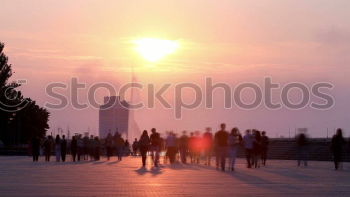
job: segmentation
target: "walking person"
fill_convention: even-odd
[[[152,128],[151,131],[152,133],[150,137],[151,149],[151,156],[153,163],[155,167],[158,167],[159,163],[160,150],[161,142],[160,134],[158,132],[157,133],[155,128]]]
[[[94,139],[94,159],[95,161],[99,161],[100,159],[100,147],[101,149],[100,145],[101,146],[99,138],[96,136]]]
[[[256,130],[254,130],[253,141],[253,166],[256,168],[260,167],[260,163],[259,162],[261,155],[261,136],[260,131]]]
[[[147,153],[149,149],[150,143],[150,138],[149,138],[147,130],[144,130],[142,134],[138,143],[139,144],[139,148],[142,160],[142,166],[145,167],[146,165]]]
[[[176,151],[176,138],[174,133],[172,132],[170,132],[166,139],[166,141],[167,155],[169,156],[170,164],[174,164],[175,163],[176,153],[177,149]]]
[[[70,146],[71,150],[71,153],[73,162],[77,161],[76,160],[78,148],[78,145],[77,140],[75,136],[73,136],[71,142],[71,148]]]
[[[65,139],[65,135],[62,136],[61,145],[61,156],[62,162],[65,162],[66,158],[67,150],[67,140]]]
[[[232,129],[230,134],[228,138],[229,154],[229,169],[232,171],[236,170],[235,169],[235,162],[237,154],[238,149],[240,144],[242,140],[242,137],[240,136],[238,128],[237,129],[236,127]]]
[[[111,156],[112,156],[112,152],[113,138],[111,134],[112,133],[108,133],[108,134],[105,140],[106,152],[108,162],[109,161]]]
[[[33,162],[38,162],[39,157],[40,153],[40,139],[37,137],[33,137],[32,140],[32,152]]]
[[[195,142],[196,140],[193,132],[191,132],[190,135],[188,142],[189,154],[191,163],[195,163]]]
[[[55,150],[56,162],[60,162],[61,154],[61,140],[59,135],[56,135],[55,142]]]
[[[217,169],[219,169],[219,165],[220,163],[221,170],[224,171],[225,171],[226,158],[227,154],[228,142],[228,132],[225,130],[226,126],[223,122],[220,126],[221,129],[217,132],[216,131],[215,138],[216,157],[216,165]]]
[[[211,128],[207,126],[206,131],[203,135],[203,146],[205,161],[205,165],[211,166],[211,159],[213,148],[213,136],[211,132]]]
[[[307,167],[308,165],[307,161],[308,149],[307,151],[308,140],[305,133],[300,133],[297,137],[296,135],[297,151],[298,166],[300,166],[302,161],[304,162],[304,166]]]
[[[83,156],[84,158],[84,143],[82,137],[82,135],[79,135],[77,138],[77,145],[78,149],[77,154],[77,160],[80,161]]]
[[[342,158],[343,148],[345,144],[345,139],[343,138],[342,129],[338,128],[336,134],[332,137],[331,146],[331,150],[333,154],[333,155],[335,170],[342,169]]]
[[[45,161],[48,162],[50,161],[51,152],[52,148],[53,145],[52,144],[53,139],[52,141],[52,136],[50,136],[52,135],[48,136],[44,142],[43,147],[44,145]]]
[[[125,156],[129,156],[131,151],[130,150],[130,144],[128,140],[126,139],[124,143],[123,155]]]
[[[89,158],[89,150],[90,146],[89,148],[90,141],[88,135],[85,135],[83,139],[83,148],[84,146],[83,151],[83,160],[88,160]]]
[[[132,154],[133,156],[137,156],[137,153],[139,148],[139,144],[137,138],[135,138],[133,143],[132,146]]]
[[[266,166],[267,155],[269,142],[269,138],[266,136],[266,132],[264,131],[262,132],[261,143],[261,155],[262,165],[265,166]]]
[[[117,133],[115,134],[115,138],[116,152],[118,161],[121,161],[122,159],[123,154],[124,152],[124,148],[125,144],[123,139],[119,133]]]
[[[181,161],[184,165],[185,164],[187,163],[188,147],[188,143],[189,139],[187,135],[186,136],[186,131],[183,131],[183,135],[180,137],[179,142],[179,148]]]
[[[247,163],[247,168],[251,168],[252,164],[252,159],[253,145],[253,141],[251,133],[250,135],[250,130],[246,130],[246,133],[243,138],[243,143],[245,150],[246,157]]]

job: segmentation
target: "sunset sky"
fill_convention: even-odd
[[[310,0],[306,1],[284,0],[222,0],[218,1],[210,0],[137,0],[133,1],[81,0],[51,0],[0,0],[0,41],[5,43],[5,51],[15,72],[11,80],[26,79],[28,83],[21,87],[25,95],[34,99],[43,106],[45,102],[54,102],[45,92],[45,87],[52,82],[69,82],[72,77],[77,77],[79,82],[91,85],[97,82],[109,82],[117,87],[131,81],[131,67],[134,67],[135,76],[139,82],[146,84],[152,83],[159,86],[166,83],[192,82],[203,86],[206,77],[212,77],[214,82],[225,82],[233,87],[242,82],[251,82],[261,85],[266,77],[271,77],[273,81],[282,85],[291,82],[301,82],[309,86],[318,82],[331,82],[335,88],[327,92],[335,98],[335,106],[329,110],[321,111],[307,107],[301,110],[290,110],[284,107],[277,110],[269,110],[263,104],[254,110],[243,110],[236,107],[224,110],[223,101],[223,92],[219,90],[214,94],[214,109],[205,109],[204,104],[193,110],[184,110],[182,119],[176,121],[173,110],[165,109],[158,103],[154,109],[143,109],[135,112],[136,120],[142,129],[158,128],[160,132],[167,130],[202,130],[209,125],[216,131],[220,122],[226,122],[229,127],[237,126],[242,130],[253,128],[265,130],[273,137],[282,135],[288,138],[288,131],[300,127],[308,127],[311,137],[326,136],[327,127],[331,134],[336,127],[344,128],[346,137],[350,135],[349,111],[350,107],[349,79],[350,69],[350,0]],[[51,110],[49,133],[60,127],[76,132],[85,132],[88,128],[97,135],[98,128],[98,111],[92,108],[76,110],[70,106],[60,110]],[[176,52],[155,63],[150,63],[142,59],[133,49],[132,40],[146,37],[165,39],[177,41],[180,45]],[[85,102],[87,93],[83,89],[79,94],[81,102]],[[138,100],[146,100],[144,92],[137,92]],[[97,95],[100,102],[106,93],[102,89]],[[253,95],[247,90],[245,98],[249,101]],[[186,93],[185,100],[191,101],[193,95]],[[292,99],[298,99],[298,91],[292,93]],[[166,94],[166,98],[173,101],[171,94]],[[69,96],[69,89],[61,92]]]

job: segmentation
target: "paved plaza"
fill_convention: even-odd
[[[271,197],[278,196],[330,196],[334,197],[341,196],[350,196],[350,164],[345,163],[343,171],[334,171],[332,162],[310,162],[308,167],[296,167],[296,161],[269,161],[268,166],[257,169],[247,169],[243,159],[239,159],[237,167],[235,172],[221,172],[212,167],[201,165],[188,165],[176,164],[172,166],[168,164],[163,165],[159,168],[153,168],[149,166],[145,169],[140,168],[140,158],[127,157],[118,163],[114,157],[110,162],[105,160],[75,163],[71,162],[61,163],[51,162],[46,164],[41,157],[39,163],[32,163],[30,157],[17,156],[7,157],[1,156],[0,161],[0,196],[88,196],[216,196],[267,196]]]

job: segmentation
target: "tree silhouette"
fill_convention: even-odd
[[[37,105],[35,101],[34,101],[29,98],[25,98],[19,90],[15,89],[21,85],[15,82],[9,82],[9,80],[12,75],[12,65],[8,63],[8,57],[3,53],[4,44],[0,42],[0,140],[6,145],[10,145],[27,143],[32,137],[44,137],[48,128],[49,128],[48,124],[49,112],[45,109]]]

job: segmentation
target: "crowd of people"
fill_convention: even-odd
[[[162,139],[154,127],[149,135],[147,130],[144,130],[139,140],[134,142],[137,146],[136,150],[139,150],[142,158],[142,166],[145,167],[148,152],[150,152],[153,165],[157,167],[159,163],[159,155],[161,150],[164,150],[165,154],[165,162],[168,160],[172,164],[178,160],[185,164],[188,162],[198,164],[203,161],[205,165],[211,166],[212,156],[215,156],[216,164],[216,168],[225,171],[227,160],[229,163],[228,170],[234,171],[238,148],[241,146],[245,149],[247,161],[247,167],[250,168],[254,167],[257,168],[261,165],[266,165],[267,152],[269,141],[265,131],[261,132],[257,130],[247,130],[245,135],[242,138],[238,128],[233,128],[230,132],[226,131],[226,124],[220,124],[220,130],[213,134],[211,128],[207,128],[201,137],[200,132],[191,132],[189,136],[185,130],[178,138],[174,132],[168,132],[166,138]]]
[[[58,134],[54,140],[52,136],[48,136],[42,143],[38,138],[33,138],[32,143],[32,149],[33,161],[38,161],[41,147],[45,156],[45,161],[50,162],[50,157],[54,152],[57,162],[65,162],[67,153],[72,154],[72,161],[91,160],[100,160],[101,153],[105,154],[110,161],[111,156],[116,155],[118,160],[121,161],[123,156],[129,155],[136,156],[141,156],[142,163],[142,167],[146,167],[148,155],[150,156],[151,162],[154,167],[158,167],[160,162],[160,155],[164,152],[164,163],[170,162],[171,165],[177,162],[185,163],[211,165],[212,157],[215,157],[216,168],[223,171],[227,170],[234,171],[238,149],[243,149],[246,157],[247,168],[258,168],[266,165],[269,141],[265,131],[261,131],[254,129],[245,131],[243,136],[237,127],[233,128],[228,132],[225,124],[221,124],[220,129],[214,134],[209,126],[201,136],[199,131],[192,132],[188,134],[184,130],[180,136],[173,132],[166,132],[166,137],[162,138],[155,128],[152,128],[150,133],[145,129],[139,139],[136,138],[130,147],[128,140],[123,139],[119,132],[112,135],[110,132],[107,137],[101,140],[97,137],[91,136],[82,137],[81,135],[73,136],[71,140],[67,140],[63,134],[61,138]],[[343,147],[346,142],[342,134],[342,130],[338,129],[331,142],[331,150],[333,154],[335,169],[341,168]],[[308,138],[303,132],[296,137],[298,167],[303,163],[307,167],[307,152]]]
[[[66,139],[65,135],[56,135],[55,140],[51,135],[47,137],[42,141],[38,138],[32,138],[31,149],[32,149],[33,161],[37,163],[41,150],[45,156],[45,161],[49,162],[53,152],[55,154],[56,162],[66,162],[66,155],[70,153],[73,162],[84,160],[92,160],[99,161],[102,153],[106,152],[107,157],[108,161],[112,155],[117,154],[118,160],[122,160],[122,156],[130,154],[130,146],[128,140],[124,140],[120,134],[116,133],[113,137],[110,133],[106,139],[100,140],[99,137],[91,135],[90,137],[86,136],[82,138],[82,135],[73,136],[72,139],[68,140]]]

